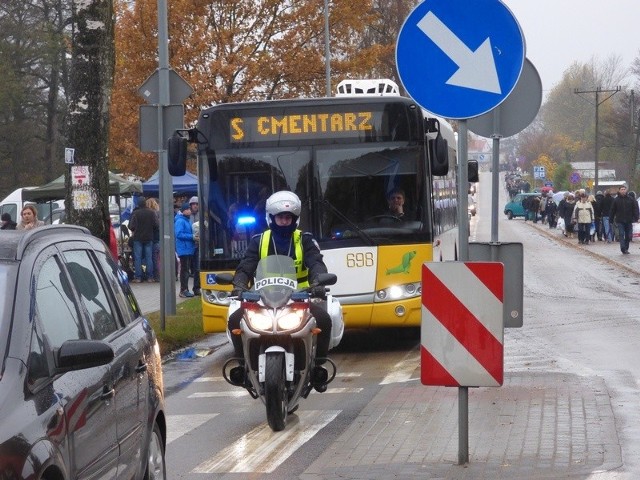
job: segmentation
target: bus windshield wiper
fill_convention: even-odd
[[[375,242],[372,237],[361,229],[351,220],[334,206],[326,199],[322,200],[323,205],[325,205],[335,214],[357,233],[359,237],[371,246],[375,245]]]

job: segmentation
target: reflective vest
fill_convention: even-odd
[[[303,258],[302,237],[302,230],[295,230],[293,233],[293,237],[292,241],[295,253],[294,262],[298,284],[298,288],[305,288],[309,286],[308,278],[309,272],[304,266]],[[271,230],[266,230],[261,236],[259,250],[260,259],[268,256],[271,239]]]

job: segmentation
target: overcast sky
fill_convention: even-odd
[[[525,37],[527,58],[533,63],[541,77],[545,96],[561,80],[564,72],[573,62],[588,63],[594,55],[602,62],[612,54],[621,55],[624,67],[628,68],[640,51],[640,0],[502,0],[510,9],[519,23]]]

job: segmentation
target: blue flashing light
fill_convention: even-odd
[[[245,226],[246,225],[252,225],[256,223],[256,220],[254,216],[239,216],[237,219],[236,224]]]

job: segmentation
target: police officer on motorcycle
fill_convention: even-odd
[[[273,254],[285,255],[293,258],[297,276],[298,288],[304,288],[312,284],[318,274],[328,272],[318,245],[311,233],[297,229],[301,212],[301,202],[298,196],[290,191],[280,191],[273,194],[265,201],[265,216],[269,229],[261,234],[254,235],[250,240],[245,253],[234,274],[232,296],[238,296],[249,287],[249,283],[253,280],[259,260]],[[318,337],[316,355],[316,365],[311,373],[311,383],[317,391],[325,391],[328,377],[327,369],[319,365],[325,363],[330,343],[332,322],[326,310],[316,303],[310,302],[310,311],[321,331]],[[228,328],[235,352],[235,356],[243,362],[244,357],[241,337],[230,333],[235,329],[239,329],[244,310],[240,308],[230,315],[228,322]],[[230,376],[239,382],[244,376],[244,363],[230,371]],[[325,287],[318,287],[318,291],[313,294],[323,297]]]

